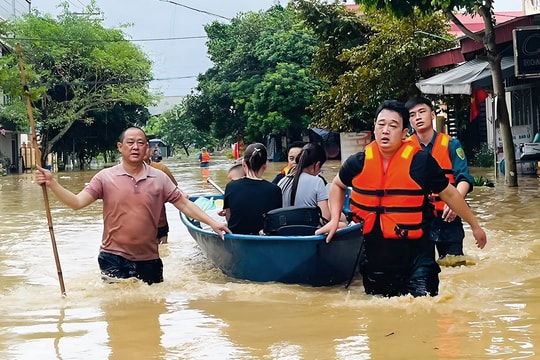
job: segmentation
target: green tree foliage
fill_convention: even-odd
[[[407,17],[418,11],[424,14],[431,14],[435,12],[441,12],[451,21],[468,37],[478,42],[483,43],[485,51],[492,73],[493,95],[497,97],[497,115],[501,132],[505,164],[505,181],[508,186],[517,186],[516,159],[505,95],[504,79],[502,75],[501,60],[501,54],[496,45],[495,32],[494,0],[368,0],[355,0],[357,4],[362,4],[370,9],[386,9],[397,16],[402,17]],[[454,15],[458,12],[479,16],[483,19],[484,31],[479,34],[473,32],[469,29]]]
[[[372,128],[374,111],[381,101],[391,98],[405,100],[417,91],[415,83],[419,76],[417,61],[422,57],[444,47],[446,42],[434,37],[419,36],[414,30],[419,30],[437,35],[445,35],[448,27],[442,16],[424,16],[418,12],[405,19],[398,19],[385,11],[366,11],[361,14],[350,10],[338,3],[331,4],[310,0],[296,0],[295,5],[306,22],[318,36],[319,44],[313,67],[317,75],[328,84],[328,88],[318,94],[317,100],[313,105],[315,120],[319,126],[338,131],[360,131]]]
[[[311,121],[311,114],[307,108],[321,85],[309,71],[316,41],[312,34],[296,20],[293,9],[275,6],[264,12],[241,14],[233,19],[230,24],[214,22],[205,27],[208,37],[208,52],[214,65],[204,74],[199,77],[198,91],[189,102],[187,112],[192,114],[193,123],[199,128],[208,129],[212,128],[217,138],[230,138],[233,142],[238,135],[245,136],[248,141],[260,139],[266,135],[285,135],[295,138]]]
[[[145,130],[149,133],[157,134],[164,141],[175,148],[182,148],[187,156],[190,156],[189,149],[194,146],[197,148],[206,147],[214,143],[209,131],[200,130],[193,124],[193,120],[187,111],[187,104],[191,101],[189,95],[182,103],[165,112],[159,116],[152,118]]]
[[[100,154],[104,154],[104,162],[113,161],[116,150],[116,144],[122,131],[130,126],[140,124],[145,124],[150,115],[147,108],[137,105],[118,104],[114,105],[113,109],[91,111],[89,115],[93,120],[91,124],[79,121],[74,122],[64,136],[58,140],[54,147],[54,152],[62,154],[65,159],[68,154],[77,158],[81,167],[89,164],[91,160],[95,158]]]
[[[104,28],[99,20],[95,19],[90,15],[77,15],[69,12],[68,5],[64,3],[64,11],[57,19],[35,12],[3,24],[2,33],[7,34],[5,41],[14,49],[16,41],[21,44],[26,73],[29,85],[36,127],[41,137],[42,161],[51,152],[62,149],[55,148],[66,142],[61,142],[74,124],[89,126],[96,124],[96,114],[102,113],[119,106],[124,108],[124,113],[137,112],[141,115],[140,106],[149,105],[153,100],[148,90],[148,84],[152,77],[150,61],[140,48],[127,41],[122,31]],[[0,58],[0,87],[14,99],[12,103],[0,109],[0,115],[12,120],[25,132],[28,128],[28,117],[24,103],[20,101],[22,89],[16,54],[12,53]],[[84,12],[90,14],[99,12],[93,1]],[[131,120],[144,121],[140,116],[128,116]],[[111,117],[125,124],[126,118]],[[82,127],[73,132],[84,132],[88,130]]]

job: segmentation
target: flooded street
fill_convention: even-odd
[[[164,282],[150,286],[131,280],[116,284],[104,284],[100,279],[97,261],[102,229],[101,201],[75,212],[62,204],[49,192],[53,224],[67,295],[61,296],[41,190],[31,174],[0,176],[0,359],[282,359],[534,359],[540,357],[540,208],[539,178],[519,178],[519,188],[508,188],[487,169],[473,169],[474,175],[484,175],[495,181],[495,187],[477,187],[467,198],[489,237],[485,250],[477,250],[470,229],[466,226],[465,252],[473,266],[442,267],[439,297],[431,298],[396,297],[388,299],[365,295],[360,279],[356,279],[347,290],[342,286],[319,288],[271,283],[261,284],[229,279],[207,261],[181,223],[175,208],[167,203],[170,231],[168,244],[159,247],[164,264]],[[164,160],[178,181],[179,187],[191,195],[216,192],[211,186],[203,181],[197,159]],[[96,171],[57,173],[60,183],[78,193]],[[231,160],[213,159],[209,175],[224,189]],[[324,175],[330,181],[339,168],[339,161],[328,161],[324,167]],[[271,163],[265,177],[270,180],[285,163]]]

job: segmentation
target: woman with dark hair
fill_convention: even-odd
[[[329,219],[330,213],[328,202],[329,194],[324,179],[319,176],[323,165],[327,159],[325,150],[321,145],[314,143],[308,143],[302,149],[297,159],[296,169],[293,174],[289,174],[280,181],[278,185],[282,190],[283,206],[308,206],[313,207],[317,206],[321,209],[322,215],[325,219]]]
[[[228,183],[225,189],[224,200],[224,207],[229,228],[233,233],[246,234],[259,234],[263,227],[264,222],[263,215],[267,212],[282,206],[281,190],[278,186],[267,181],[262,178],[263,174],[267,167],[267,151],[264,145],[260,143],[255,143],[248,146],[244,155],[242,165],[245,173],[245,177]]]

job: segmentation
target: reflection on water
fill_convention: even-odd
[[[61,298],[40,187],[34,183],[32,174],[0,177],[0,359],[79,359],[83,358],[112,359],[444,359],[538,358],[540,342],[540,294],[538,217],[540,206],[537,178],[520,178],[520,188],[507,188],[495,178],[495,188],[477,187],[467,199],[488,233],[489,242],[485,250],[476,249],[470,229],[466,226],[465,252],[477,265],[464,267],[442,267],[440,293],[436,298],[378,298],[365,295],[359,278],[349,287],[312,288],[295,285],[250,283],[227,278],[207,261],[181,224],[176,209],[168,204],[167,209],[171,230],[168,244],[159,248],[164,264],[165,283],[150,286],[129,280],[116,284],[103,284],[99,278],[97,255],[102,230],[101,203],[97,202],[82,210],[73,211],[60,204],[53,195],[49,196],[55,234],[66,286],[67,297]],[[165,160],[183,190],[192,195],[216,192],[204,179],[209,176],[225,188],[227,170],[233,164],[229,159],[213,157],[209,173],[203,174],[196,159]],[[67,172],[58,174],[61,183],[77,193],[95,172]],[[330,181],[339,168],[339,161],[329,161],[324,168],[324,176]],[[285,163],[270,163],[265,177],[270,181]],[[474,168],[475,175],[489,175],[490,171]]]

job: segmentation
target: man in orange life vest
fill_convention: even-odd
[[[208,167],[209,165],[210,160],[210,156],[206,149],[207,148],[202,148],[200,153],[198,157],[200,162],[200,167]]]
[[[367,145],[365,151],[349,156],[332,183],[329,198],[331,213],[330,223],[317,230],[317,234],[326,233],[329,242],[337,229],[347,187],[352,186],[350,205],[354,221],[364,220],[364,255],[360,263],[360,271],[366,293],[387,296],[398,296],[408,294],[415,296],[434,296],[438,294],[440,268],[435,259],[435,247],[429,236],[429,229],[433,216],[433,208],[428,197],[431,192],[437,193],[464,220],[469,223],[479,248],[483,248],[487,241],[486,234],[459,192],[449,182],[435,159],[418,145],[405,139],[408,132],[409,112],[402,102],[388,99],[377,108],[374,130],[375,141]]]
[[[469,171],[464,151],[459,140],[443,133],[436,132],[433,127],[435,115],[431,101],[424,97],[418,97],[409,100],[405,105],[409,111],[411,127],[416,131],[409,139],[417,143],[435,158],[453,186],[454,186],[464,198],[473,188],[474,180]],[[436,214],[431,229],[431,237],[437,248],[439,259],[443,259],[448,255],[463,256],[463,240],[465,235],[461,218],[440,199],[437,194],[433,194],[432,199]],[[461,260],[453,265],[461,265],[465,262]]]

